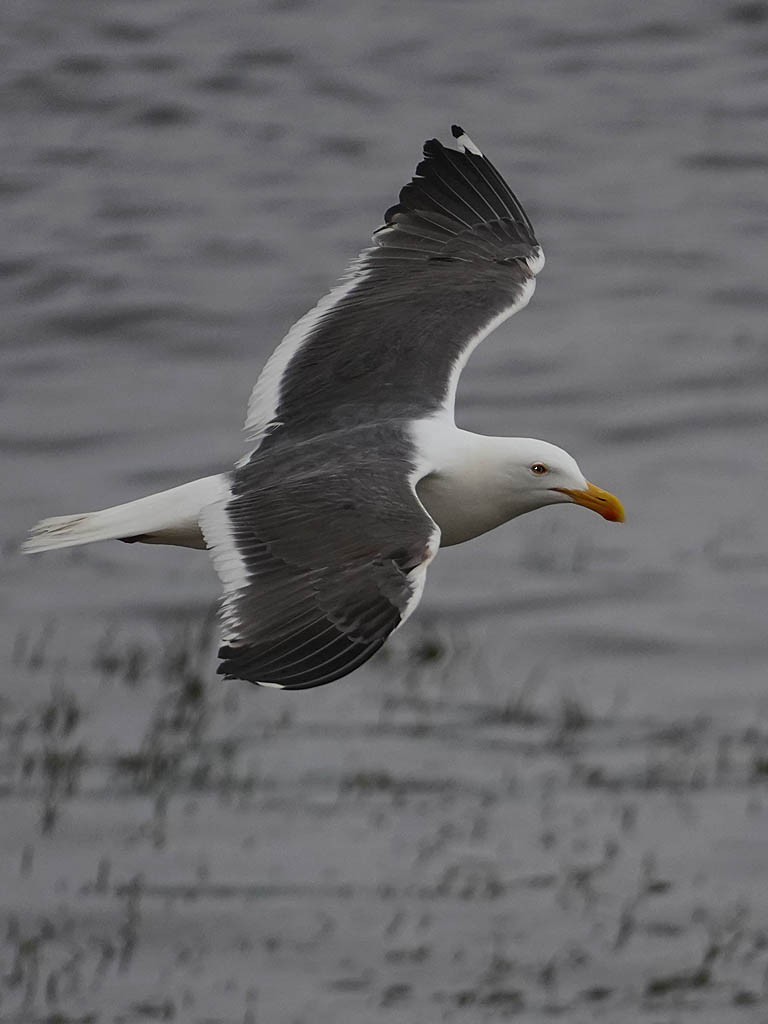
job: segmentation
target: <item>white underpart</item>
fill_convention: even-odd
[[[220,616],[226,631],[231,631],[232,637],[230,642],[237,641],[241,629],[241,623],[236,612],[236,601],[241,592],[249,587],[249,574],[245,563],[236,545],[226,507],[232,497],[229,480],[222,478],[222,484],[215,498],[206,508],[201,516],[200,525],[216,571],[222,583],[223,593],[220,608]]]
[[[473,351],[485,338],[504,322],[527,305],[535,290],[536,283],[534,278],[529,278],[523,284],[519,298],[512,304],[494,317],[466,342],[460,354],[453,367],[443,408],[444,412],[452,418],[454,414],[456,395],[460,376]]]
[[[105,510],[46,519],[35,526],[22,546],[22,552],[29,553],[80,545],[103,540],[141,537],[145,542],[199,548],[205,547],[199,523],[204,507],[216,499],[227,476],[210,476],[155,494]]]
[[[370,272],[366,264],[367,252],[363,251],[350,265],[339,283],[308,312],[294,324],[267,361],[254,387],[249,399],[244,429],[249,439],[255,441],[256,445],[237,465],[245,464],[274,423],[280,400],[280,388],[283,377],[292,359],[308,340],[321,322]]]

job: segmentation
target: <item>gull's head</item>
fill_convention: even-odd
[[[605,519],[614,522],[625,522],[625,513],[622,504],[616,496],[587,481],[574,458],[561,448],[544,441],[533,439],[515,438],[505,461],[505,475],[514,490],[530,509],[558,503],[575,503],[596,512]]]

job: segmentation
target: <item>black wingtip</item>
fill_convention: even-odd
[[[457,139],[466,133],[464,131],[459,125],[453,124],[451,127],[451,131],[453,138]]]

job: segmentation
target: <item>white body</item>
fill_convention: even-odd
[[[441,532],[441,547],[457,544],[478,536],[517,516],[548,504],[572,500],[552,487],[585,488],[586,482],[574,459],[564,451],[544,441],[521,438],[487,437],[459,429],[446,416],[417,421],[413,426],[414,440],[423,457],[413,479],[417,494]],[[22,547],[26,553],[116,539],[206,549],[202,525],[204,511],[228,495],[229,479],[226,473],[201,479],[106,510],[47,519],[38,524]],[[545,482],[530,478],[529,465],[543,461],[551,468]]]

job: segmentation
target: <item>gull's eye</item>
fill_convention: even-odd
[[[549,472],[549,467],[542,463],[538,463],[531,464],[530,469],[532,473],[538,476],[543,476]]]

